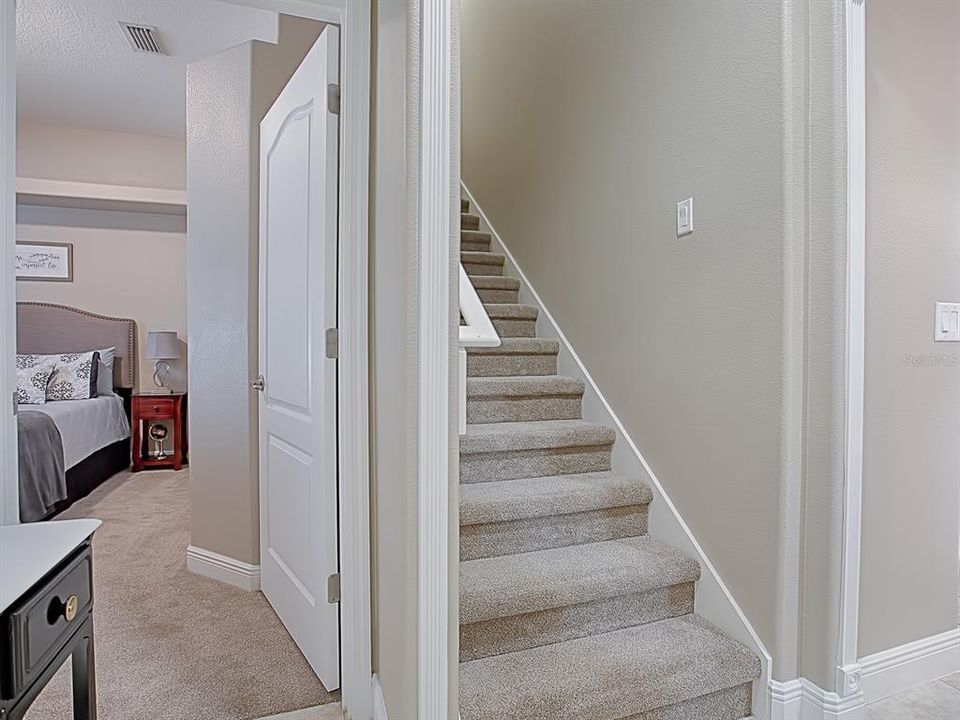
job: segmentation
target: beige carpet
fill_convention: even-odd
[[[119,475],[63,514],[62,518],[95,517],[105,522],[94,542],[95,627],[99,720],[247,720],[336,701],[339,693],[328,693],[311,670],[262,594],[247,592],[188,573],[185,564],[189,533],[188,472],[158,471]],[[69,662],[45,689],[27,715],[27,720],[67,720],[71,719]]]

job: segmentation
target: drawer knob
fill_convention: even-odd
[[[68,622],[72,621],[76,616],[79,606],[78,596],[74,595],[69,596],[64,604],[63,613],[64,618]]]
[[[160,406],[156,405],[153,408],[154,412],[159,412],[160,410]]]

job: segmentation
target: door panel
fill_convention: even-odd
[[[327,85],[338,82],[339,45],[337,28],[328,25],[261,123],[260,178],[260,373],[265,377],[260,399],[260,473],[261,588],[328,691],[339,687],[339,605],[327,601],[327,578],[338,571],[337,455],[336,398],[337,361],[325,356],[325,330],[336,326],[338,191],[338,117],[327,108]]]

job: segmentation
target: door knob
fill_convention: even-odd
[[[250,386],[256,390],[262,392],[264,389],[264,378],[262,375],[258,375],[257,378],[250,382]]]

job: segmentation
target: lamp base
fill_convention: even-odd
[[[169,395],[173,393],[172,389],[165,387],[161,388],[158,388],[144,392],[143,394],[148,395]]]

